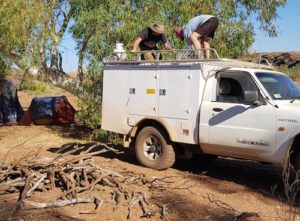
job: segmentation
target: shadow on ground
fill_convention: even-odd
[[[186,171],[190,172],[194,174],[205,174],[205,177],[214,178],[213,180],[209,179],[208,184],[213,184],[219,186],[218,190],[223,193],[229,193],[229,191],[223,183],[222,185],[217,181],[221,180],[229,182],[238,184],[249,188],[256,192],[260,193],[267,196],[273,196],[278,194],[282,195],[283,185],[280,174],[281,172],[279,167],[269,164],[263,164],[256,162],[243,160],[239,160],[227,158],[220,158],[208,164],[203,163],[196,160],[182,160],[175,163],[174,168],[182,171]],[[204,180],[200,176],[199,180]],[[196,176],[195,179],[198,179]]]
[[[92,133],[92,130],[83,125],[73,124],[69,125],[65,125],[53,126],[55,125],[48,126],[46,126],[58,135],[64,138],[68,138],[85,140],[90,138]]]
[[[175,194],[174,192],[170,192],[166,191],[163,196],[158,199],[153,199],[154,203],[161,206],[164,205],[166,212],[165,216],[161,216],[161,220],[174,220],[178,221],[183,220],[193,220],[217,221],[215,220],[222,221],[234,220],[245,221],[257,221],[261,220],[258,214],[254,213],[239,213],[229,208],[227,209],[207,200],[204,200],[200,202],[195,202],[190,196],[186,196]]]

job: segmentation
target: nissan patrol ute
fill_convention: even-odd
[[[103,95],[102,110],[102,129],[115,132],[124,135],[124,147],[133,144],[137,159],[141,165],[158,170],[162,170],[170,167],[174,164],[177,154],[181,152],[188,157],[194,154],[202,154],[212,156],[221,156],[272,163],[282,166],[286,163],[287,159],[298,169],[300,168],[300,89],[286,74],[275,71],[268,66],[235,60],[225,59],[180,59],[176,55],[176,59],[148,61],[136,60],[112,60],[104,63]]]

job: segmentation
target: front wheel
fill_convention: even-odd
[[[172,145],[168,144],[165,136],[163,132],[153,127],[144,127],[139,133],[136,139],[135,147],[135,151],[137,159],[141,165],[154,169],[158,170],[162,170],[166,169],[170,167],[174,164],[175,160],[175,152]]]
[[[294,167],[295,170],[298,171],[300,170],[300,150],[298,150],[295,155],[295,158],[293,163]]]

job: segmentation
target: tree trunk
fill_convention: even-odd
[[[83,65],[84,53],[81,49],[79,55],[78,68],[77,79],[81,85],[82,81],[83,82],[84,75],[83,70]]]
[[[45,48],[44,40],[45,39],[41,40],[40,44],[39,57],[39,74],[38,78],[43,81],[47,79],[48,81],[47,73],[48,75],[48,71],[47,62]]]
[[[51,50],[51,63],[50,67],[51,71],[57,71],[59,70],[58,59],[58,48],[55,46],[53,46]]]
[[[77,79],[81,85],[82,81],[83,82],[84,75],[83,70],[83,62],[85,53],[89,42],[91,38],[95,33],[96,30],[94,28],[89,35],[88,33],[87,37],[86,35],[82,43],[82,46],[79,52],[78,70],[77,77]]]
[[[62,64],[62,59],[63,61],[61,53],[59,53],[59,72],[64,74],[66,72],[63,71]]]
[[[63,81],[63,75],[65,74],[62,69],[62,57],[58,50],[58,48],[57,46],[53,46],[51,52],[51,62],[49,74],[54,84],[55,83],[61,84]]]

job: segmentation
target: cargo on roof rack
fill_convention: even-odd
[[[272,70],[273,68],[272,66],[259,63],[256,63],[234,59],[220,58],[216,50],[212,48],[208,49],[212,52],[212,59],[203,59],[205,58],[199,59],[195,54],[195,50],[191,49],[185,49],[163,50],[141,51],[131,53],[124,51],[113,53],[113,55],[108,57],[103,61],[104,65],[118,65],[122,64],[133,65],[157,65],[178,64],[199,63],[205,63],[222,67],[228,67],[251,68]],[[150,52],[156,54],[155,58],[161,58],[163,59],[149,60],[141,60],[141,55],[146,52]],[[202,48],[201,51],[205,51]]]

